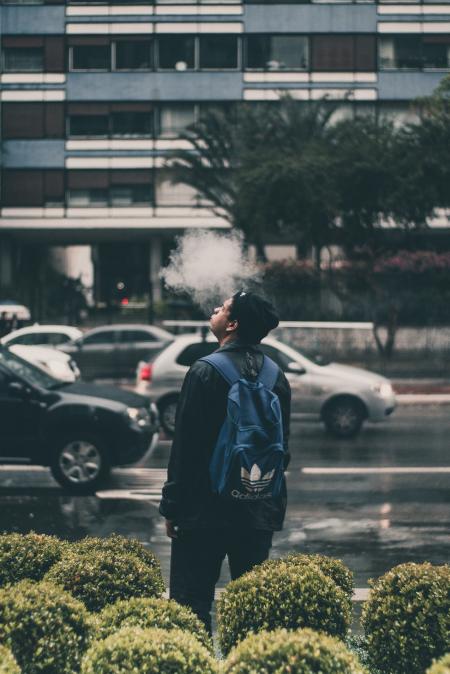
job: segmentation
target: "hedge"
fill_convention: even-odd
[[[449,649],[450,627],[450,566],[433,566],[428,563],[421,564],[407,563],[395,567],[375,582],[370,582],[372,589],[363,609],[362,621],[366,634],[370,663],[384,672],[392,674],[422,674],[435,658],[441,657]]]
[[[35,582],[26,580],[0,590],[0,641],[11,649],[24,674],[71,674],[78,669],[81,657],[88,644],[91,632],[91,619],[83,604],[58,587],[48,582]]]
[[[31,532],[24,535],[16,533],[10,533],[0,534],[0,587],[26,579],[41,580],[52,565],[60,559],[68,544],[53,536]]]
[[[183,606],[172,600],[153,598],[131,598],[133,599],[119,601],[112,605],[106,607],[98,614],[97,623],[97,637],[103,639],[124,627],[131,627],[136,626],[144,629],[156,627],[167,630],[180,629],[189,632],[199,640],[206,648],[212,652],[212,642],[201,620],[187,607]]]
[[[20,674],[20,669],[12,653],[9,649],[4,646],[0,645],[0,674]]]
[[[120,599],[127,599],[133,597],[157,597],[161,596],[165,588],[159,567],[150,567],[133,554],[118,551],[113,555],[109,550],[99,551],[95,550],[79,555],[72,553],[54,565],[46,575],[45,578],[59,585],[82,601],[89,610],[95,612]]]
[[[77,555],[86,554],[91,554],[99,552],[108,552],[113,556],[118,555],[120,556],[125,553],[129,553],[139,558],[142,563],[155,570],[160,572],[160,563],[156,556],[139,541],[135,539],[130,539],[117,534],[113,534],[106,538],[90,537],[86,537],[77,542],[71,544],[72,549]]]
[[[428,669],[426,674],[450,674],[450,652],[443,657],[439,660],[434,662],[430,668]],[[450,648],[450,642],[448,647]]]
[[[281,628],[294,629],[304,627],[320,630],[333,636],[345,637],[350,624],[351,612],[351,602],[342,589],[315,566],[311,565],[300,565],[278,562],[277,564],[258,567],[229,584],[218,601],[218,626],[220,646],[225,655],[234,646],[251,632]]]
[[[121,629],[104,640],[94,642],[84,657],[81,670],[82,674],[217,674],[217,663],[205,647],[201,645],[196,638],[189,634],[180,630],[166,630],[155,628],[145,630],[135,627]]]
[[[307,629],[292,631],[282,629],[271,632],[262,632],[256,635],[250,635],[235,648],[228,656],[223,667],[223,674],[314,674],[318,672],[322,674],[366,674],[367,670],[361,665],[356,657],[338,639]]]

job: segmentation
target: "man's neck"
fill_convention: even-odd
[[[222,347],[226,345],[227,344],[237,341],[237,335],[234,333],[227,333],[223,338],[219,339],[219,346]]]

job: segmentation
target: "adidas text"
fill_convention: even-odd
[[[272,497],[272,492],[265,494],[246,494],[234,489],[231,493],[232,497],[241,500],[260,500],[270,498]]]

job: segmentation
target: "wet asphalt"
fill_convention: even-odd
[[[338,441],[327,436],[319,424],[293,419],[291,430],[291,447],[292,459],[288,472],[289,505],[284,530],[274,535],[273,557],[293,551],[324,554],[341,558],[353,570],[360,600],[364,597],[369,578],[377,577],[398,563],[428,561],[438,564],[450,561],[450,405],[398,407],[392,418],[381,424],[365,426],[357,439]],[[87,535],[104,536],[114,532],[139,539],[161,559],[164,578],[168,582],[170,543],[164,533],[164,524],[157,510],[171,443],[163,440],[152,455],[138,466],[115,470],[110,483],[101,491],[91,496],[69,496],[55,483],[47,470],[39,467],[0,466],[0,531],[26,532],[33,530],[75,540]],[[219,586],[225,585],[229,577],[225,564]]]

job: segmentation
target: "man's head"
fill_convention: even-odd
[[[273,329],[278,325],[279,320],[276,312],[271,303],[254,293],[241,291],[224,301],[222,305],[214,310],[210,320],[211,330],[220,342],[226,340],[239,338],[243,342],[251,344],[257,344]]]

